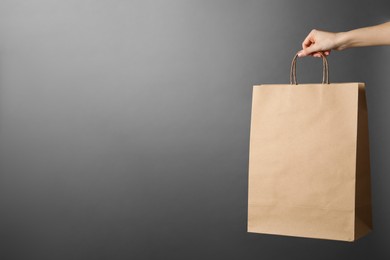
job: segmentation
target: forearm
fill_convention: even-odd
[[[356,29],[350,31],[337,33],[337,37],[339,42],[339,51],[347,48],[356,47],[372,46],[383,45],[390,45],[390,21],[385,23],[373,26]]]

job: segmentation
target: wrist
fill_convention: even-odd
[[[350,32],[348,31],[346,32],[340,32],[336,33],[335,42],[335,49],[338,50],[343,50],[349,48],[351,43],[350,38]]]

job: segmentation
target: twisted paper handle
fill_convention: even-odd
[[[329,84],[329,71],[327,58],[323,52],[319,52],[322,58],[323,62],[323,75],[322,84]],[[293,84],[298,85],[296,74],[296,61],[298,57],[298,52],[294,57],[291,64],[290,75],[290,84]]]

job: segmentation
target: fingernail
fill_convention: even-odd
[[[304,53],[300,52],[298,53],[298,57],[300,57],[304,55],[302,54]]]

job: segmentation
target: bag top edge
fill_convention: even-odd
[[[253,87],[268,86],[277,86],[275,85],[284,86],[288,86],[292,85],[299,86],[311,85],[309,86],[316,85],[327,85],[329,84],[317,83],[306,83],[300,84],[294,85],[296,84],[292,84],[284,83],[286,84],[281,83],[281,84],[274,83],[270,83],[268,84],[259,84],[253,85]],[[333,83],[330,83],[330,85],[343,85],[354,84],[365,85],[365,83],[363,82],[337,82]]]

